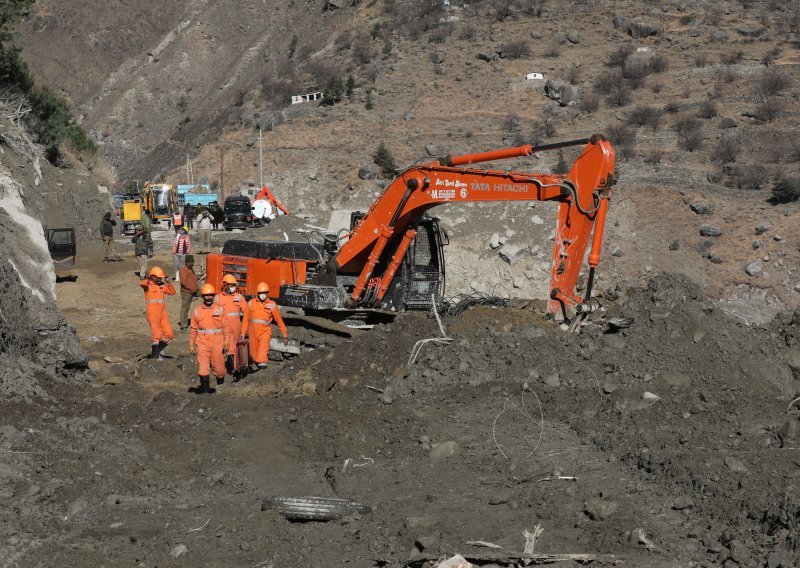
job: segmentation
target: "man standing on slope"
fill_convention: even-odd
[[[105,247],[105,251],[104,262],[115,261],[121,261],[122,259],[117,251],[114,239],[114,227],[116,226],[116,222],[112,217],[112,213],[107,212],[101,222],[101,234]],[[114,255],[113,259],[109,258],[110,253]]]
[[[157,266],[150,269],[148,276],[139,282],[145,293],[146,317],[151,329],[151,352],[147,359],[161,359],[161,353],[173,338],[173,330],[169,321],[165,304],[165,295],[175,295],[175,289],[161,268]]]
[[[197,354],[198,372],[201,384],[198,393],[214,393],[215,389],[210,388],[210,373],[212,368],[218,385],[224,381],[226,371],[223,351],[227,350],[232,340],[223,324],[223,318],[224,308],[214,303],[215,292],[214,285],[206,284],[201,288],[202,304],[194,309],[191,317],[189,350],[192,355]]]
[[[242,325],[242,320],[248,318],[248,305],[243,295],[237,292],[237,279],[228,273],[223,279],[222,293],[218,293],[214,298],[214,303],[223,308],[223,324],[230,337],[230,341],[225,353],[229,364],[229,368],[231,372],[240,366],[236,358],[236,344],[240,336]]]
[[[277,304],[268,297],[269,287],[264,281],[257,285],[257,296],[249,301],[248,308],[248,315],[244,320],[241,332],[242,337],[249,333],[249,349],[251,360],[260,368],[265,368],[267,365],[270,341],[272,332],[271,325],[273,320],[283,335],[283,344],[288,346],[288,334]]]

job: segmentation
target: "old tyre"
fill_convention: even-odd
[[[325,521],[338,519],[354,513],[366,513],[371,510],[370,506],[359,502],[345,499],[314,497],[296,497],[274,496],[263,499],[261,510],[275,510],[288,519],[302,521]]]

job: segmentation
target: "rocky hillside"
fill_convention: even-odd
[[[611,288],[620,279],[635,281],[657,270],[687,273],[711,294],[732,299],[731,309],[750,322],[800,300],[800,255],[793,229],[800,220],[797,204],[772,205],[769,190],[777,179],[797,177],[800,149],[794,140],[798,122],[798,2],[691,2],[559,3],[540,0],[456,2],[328,1],[243,3],[181,2],[162,7],[106,1],[85,12],[72,2],[39,2],[22,30],[26,54],[36,72],[76,102],[102,151],[116,167],[121,181],[167,173],[170,180],[183,181],[186,156],[192,157],[195,177],[218,181],[222,150],[226,191],[258,184],[257,125],[265,130],[265,177],[292,211],[323,227],[332,208],[365,208],[386,182],[373,178],[372,153],[384,141],[400,166],[442,155],[605,132],[616,142],[620,164],[602,280]],[[501,205],[436,210],[451,231],[451,291],[500,282],[517,296],[542,294],[554,211],[540,204],[530,208]],[[341,101],[329,106],[299,105],[279,113],[291,94],[330,86],[337,77],[345,86]],[[547,155],[513,163],[521,171],[550,171],[559,156]],[[522,252],[509,264],[498,255],[498,242]],[[526,79],[533,72],[544,74],[544,80]],[[739,307],[756,304],[759,314]],[[352,74],[352,93],[345,87]]]
[[[75,228],[78,239],[78,255],[92,254],[98,240],[99,219],[110,207],[108,190],[93,183],[89,174],[77,167],[72,170],[54,168],[44,159],[43,149],[31,141],[31,136],[20,124],[20,119],[25,110],[25,100],[5,95],[0,102],[0,249],[0,287],[4,292],[0,313],[0,361],[8,373],[0,382],[0,393],[5,399],[19,400],[42,394],[39,384],[40,377],[75,380],[85,380],[88,358],[83,351],[74,332],[56,307],[56,275],[49,253],[43,225]]]

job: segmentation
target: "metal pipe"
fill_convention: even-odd
[[[545,151],[586,144],[593,140],[593,137],[546,144],[538,146],[527,145],[472,154],[468,154],[456,156],[448,156],[440,160],[440,164],[446,166],[458,166],[476,163],[506,159],[531,155],[536,152]]]
[[[379,236],[358,280],[351,295],[352,299],[357,302],[359,299],[374,269],[377,264],[384,249],[394,231],[393,227],[382,226]]]
[[[381,279],[376,299],[376,303],[381,301],[384,297],[400,265],[408,250],[410,245],[418,232],[414,229],[408,229],[405,233],[401,242],[394,254],[391,261],[390,265]]]

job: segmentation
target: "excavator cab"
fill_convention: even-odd
[[[407,252],[399,274],[395,279],[384,300],[386,307],[402,310],[411,309],[429,309],[433,302],[440,303],[445,287],[445,265],[443,247],[449,242],[445,230],[439,226],[439,219],[423,216],[417,228],[417,234]]]

